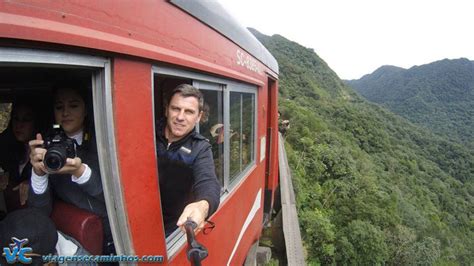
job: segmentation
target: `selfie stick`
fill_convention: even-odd
[[[187,238],[188,246],[187,256],[188,260],[192,263],[190,264],[196,266],[201,266],[201,261],[205,259],[208,255],[208,251],[207,250],[202,244],[198,243],[195,239],[194,229],[198,228],[197,227],[197,224],[188,217],[187,221],[184,224],[185,229]]]

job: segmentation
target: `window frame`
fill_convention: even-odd
[[[224,146],[224,177],[223,192],[219,198],[222,203],[238,185],[241,182],[246,178],[257,165],[257,159],[258,115],[258,86],[225,78],[216,77],[211,75],[178,68],[174,67],[158,65],[154,65],[151,72],[152,78],[151,84],[153,89],[152,92],[152,106],[155,106],[155,86],[155,76],[175,78],[183,78],[192,80],[192,85],[199,89],[214,91],[221,91],[223,94]],[[229,141],[230,133],[230,92],[250,93],[254,95],[254,101],[253,141],[252,158],[248,165],[237,175],[234,178],[232,182],[229,182],[230,168],[230,145]],[[173,257],[182,247],[186,242],[185,234],[178,229],[166,238],[167,254],[169,258]],[[153,112],[153,121],[156,121],[155,112]],[[156,133],[156,126],[154,122],[153,128]],[[156,138],[155,141],[155,152],[156,154]]]
[[[115,127],[113,115],[111,64],[109,59],[103,57],[72,53],[21,48],[0,47],[0,67],[18,67],[27,66],[40,68],[42,67],[73,68],[86,68],[91,70],[92,74],[91,78],[94,116],[94,124],[95,128],[99,163],[107,212],[117,254],[134,254],[130,229],[128,225],[127,212],[125,207],[116,148]]]
[[[226,100],[225,85],[223,84],[216,83],[200,80],[193,80],[193,86],[200,90],[222,92],[222,113],[223,111],[222,118],[224,124],[225,124],[226,118],[226,104],[225,105]],[[221,192],[221,196],[226,193],[225,188],[227,186],[228,180],[224,177],[229,176],[225,172],[228,170],[226,166],[228,161],[225,155],[228,153],[226,149],[227,147],[224,140],[223,154],[224,152],[223,163],[224,166],[223,171],[223,182]],[[196,126],[199,133],[200,131],[199,122]],[[224,139],[226,139],[226,134],[224,130]],[[225,126],[224,129],[225,131]]]
[[[256,167],[257,140],[257,122],[258,118],[257,103],[257,96],[258,88],[253,89],[249,86],[245,84],[239,84],[238,83],[238,87],[231,87],[228,94],[227,105],[227,109],[229,109],[227,123],[225,123],[227,129],[226,132],[225,139],[230,139],[230,133],[229,131],[230,127],[230,92],[248,93],[254,95],[253,103],[254,105],[254,115],[255,113],[253,124],[253,148],[251,156],[251,160],[245,168],[229,182],[229,181],[230,177],[230,164],[225,167],[228,171],[228,175],[223,178],[230,183],[228,185],[228,191],[232,191],[252,169]],[[224,155],[228,157],[228,162],[230,162],[230,143],[227,145],[229,152]],[[236,86],[233,83],[232,86]],[[245,85],[247,86],[241,86]]]

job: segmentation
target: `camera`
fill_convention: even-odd
[[[49,132],[46,136],[44,140],[44,147],[47,151],[44,157],[43,161],[46,168],[51,171],[56,171],[62,168],[65,164],[67,158],[72,158],[76,157],[75,147],[77,142],[73,139],[68,137],[61,127],[58,125],[53,125],[53,130]]]

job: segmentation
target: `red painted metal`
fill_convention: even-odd
[[[74,46],[91,48],[147,58],[179,65],[185,65],[203,71],[237,78],[251,83],[262,84],[263,75],[258,74],[236,64],[236,55],[238,47],[226,38],[174,6],[164,1],[149,1],[145,4],[139,5],[132,1],[120,1],[104,0],[98,5],[97,1],[37,1],[8,1],[0,2],[0,27],[1,37],[65,44]],[[141,14],[138,17],[132,14]],[[266,69],[261,65],[261,69]]]
[[[157,177],[157,164],[154,145],[152,94],[150,69],[152,65],[148,64],[116,58],[113,63],[114,87],[113,86],[117,147],[122,181],[131,231],[137,254],[166,254],[163,229],[160,227],[162,220]]]
[[[112,59],[113,105],[120,173],[133,248],[137,255],[167,255],[162,222],[156,157],[154,147],[152,88],[152,65],[165,63],[200,72],[239,80],[258,86],[258,117],[256,166],[230,193],[210,219],[216,223],[216,227],[209,235],[197,234],[197,240],[209,249],[209,257],[203,261],[204,265],[242,264],[250,247],[260,236],[262,227],[264,194],[265,188],[274,190],[278,184],[277,105],[277,80],[268,88],[268,77],[278,76],[258,61],[258,67],[264,71],[257,73],[237,64],[237,52],[248,55],[243,49],[211,28],[166,1],[137,1],[93,0],[59,1],[31,0],[25,1],[0,1],[0,47],[6,43],[13,47],[16,40],[22,40],[21,45],[36,49],[65,50],[72,53],[82,53],[105,56]],[[264,161],[260,161],[260,140],[267,135],[267,126],[273,127],[271,150]],[[243,226],[260,190],[259,209],[244,231]],[[177,265],[188,264],[184,248],[173,257],[165,261]],[[265,179],[265,166],[268,159],[271,174]],[[269,93],[273,100],[269,107],[268,101]],[[236,251],[230,260],[234,247]]]
[[[278,133],[278,89],[278,80],[269,80],[268,89],[268,96],[271,100],[268,101],[270,106],[268,106],[268,116],[267,127],[272,129],[268,132],[270,132],[271,136],[266,136],[272,141],[267,144],[267,164],[268,172],[266,185],[266,189],[273,191],[276,191],[278,184],[278,138],[279,140]],[[271,206],[273,206],[275,194],[273,192],[271,200]]]

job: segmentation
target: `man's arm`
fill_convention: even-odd
[[[215,169],[210,143],[206,143],[205,147],[198,155],[193,165],[194,182],[192,189],[195,198],[194,202],[186,206],[177,223],[178,226],[182,226],[187,219],[189,217],[197,223],[199,228],[203,228],[205,219],[214,213],[218,207],[220,199],[220,185],[215,173]]]

